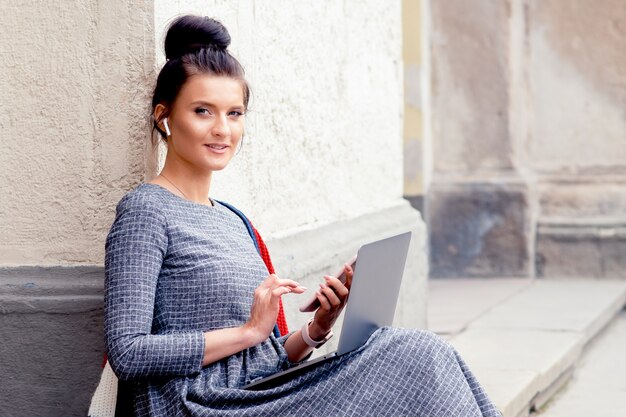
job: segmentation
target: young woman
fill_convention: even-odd
[[[328,276],[316,294],[321,306],[308,325],[299,330],[279,337],[273,333],[280,307],[280,297],[289,293],[301,294],[306,290],[295,281],[270,274],[258,251],[247,224],[234,210],[209,198],[212,173],[225,168],[237,150],[244,133],[244,120],[250,94],[241,65],[227,50],[231,37],[219,22],[205,17],[183,16],[171,24],[165,40],[166,63],[158,76],[152,103],[155,128],[169,149],[161,175],[129,192],[118,204],[116,217],[106,241],[105,338],[109,362],[119,379],[131,382],[133,411],[138,416],[347,415],[496,416],[500,415],[456,352],[446,343],[429,332],[386,328],[377,331],[362,348],[314,368],[273,389],[258,391],[241,390],[241,386],[306,359],[312,349],[326,339],[347,298],[353,270],[346,265],[347,285]]]

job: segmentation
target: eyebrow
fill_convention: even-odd
[[[202,105],[210,107],[218,107],[214,104],[206,101],[200,100],[198,100],[191,103],[189,104],[194,105]],[[230,108],[244,108],[244,106],[242,102],[241,104],[238,104],[234,105],[228,107]]]

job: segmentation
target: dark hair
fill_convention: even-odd
[[[168,29],[164,44],[165,52],[167,61],[159,73],[153,95],[152,104],[152,115],[158,104],[162,104],[167,108],[159,119],[154,121],[153,129],[156,129],[163,138],[168,137],[157,124],[164,118],[168,116],[172,106],[182,87],[190,76],[197,74],[208,74],[233,78],[241,82],[243,92],[244,106],[247,110],[250,95],[250,91],[242,65],[227,50],[231,40],[228,30],[217,20],[207,17],[191,15],[187,15],[178,18],[171,23]]]

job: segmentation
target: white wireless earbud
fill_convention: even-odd
[[[163,123],[166,133],[167,136],[171,136],[171,132],[168,123],[167,118],[164,118],[163,121]]]

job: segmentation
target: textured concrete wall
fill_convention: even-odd
[[[147,83],[153,74],[152,22],[145,17],[152,15],[149,1],[114,1],[109,2],[97,1],[73,3],[57,1],[45,6],[38,2],[16,3],[4,2],[0,19],[3,34],[0,40],[0,92],[2,96],[0,118],[2,148],[0,162],[0,265],[92,264],[102,262],[103,240],[112,218],[112,209],[125,190],[142,179],[144,172],[144,140],[147,130],[145,111],[147,99]]]
[[[400,199],[403,193],[402,142],[402,107],[401,14],[400,1],[382,2],[374,0],[356,2],[348,0],[327,2],[255,1],[188,1],[183,5],[165,0],[156,0],[155,5],[156,39],[162,39],[162,29],[172,16],[187,12],[202,13],[219,19],[226,25],[233,37],[233,51],[241,61],[251,82],[253,96],[243,149],[228,168],[215,176],[213,191],[215,196],[234,203],[246,212],[269,238],[281,236],[379,210]]]

